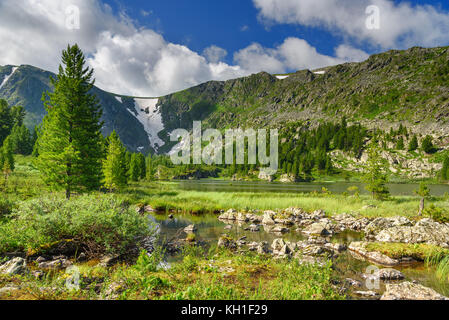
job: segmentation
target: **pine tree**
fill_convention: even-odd
[[[432,139],[429,135],[427,135],[422,142],[422,149],[425,153],[429,154],[434,152],[434,147]]]
[[[139,178],[141,179],[145,179],[146,175],[146,164],[145,157],[142,153],[138,153],[138,157],[139,171]]]
[[[85,58],[78,45],[67,47],[62,54],[62,64],[59,68],[59,73],[56,78],[51,78],[51,83],[54,87],[54,93],[44,93],[43,98],[47,113],[43,120],[41,131],[38,139],[39,149],[38,165],[45,182],[52,187],[65,190],[67,199],[69,199],[72,192],[81,192],[100,188],[102,178],[101,161],[103,155],[101,134],[100,130],[102,126],[100,122],[102,111],[97,98],[88,92],[93,88],[94,83],[93,76],[93,70],[85,66]]]
[[[377,143],[372,142],[368,149],[368,159],[366,165],[366,172],[362,180],[367,184],[366,189],[372,193],[373,197],[379,200],[383,200],[389,197],[389,192],[387,186],[386,188],[387,178],[387,173],[386,175],[385,170],[388,166],[385,160],[381,156],[380,149]]]
[[[136,153],[132,153],[131,156],[130,166],[129,171],[129,176],[132,181],[138,181],[140,176],[140,166],[138,158],[138,156]]]
[[[117,188],[121,188],[127,185],[128,181],[126,161],[126,151],[117,134],[114,130],[108,138],[108,143],[107,154],[106,158],[103,163],[104,186],[110,190],[113,190]]]
[[[30,155],[33,150],[33,144],[31,135],[28,129],[24,124],[20,125],[20,126],[16,123],[13,128],[10,135],[12,142],[14,153],[24,155]]]
[[[6,101],[2,99],[0,99],[0,146],[1,146],[6,138],[10,134],[13,124],[13,118],[11,114],[11,110]]]
[[[10,174],[14,171],[15,167],[15,164],[13,152],[13,146],[11,138],[11,136],[8,136],[5,140],[1,149],[0,154],[1,152],[0,161],[0,168],[6,180],[8,178]]]
[[[408,151],[414,151],[418,149],[418,140],[416,135],[415,134],[410,142],[409,146]]]
[[[398,140],[396,146],[396,150],[403,150],[404,148],[404,141],[402,135]]]
[[[444,160],[443,163],[442,171],[441,172],[441,176],[442,180],[449,180],[449,155],[447,155]]]

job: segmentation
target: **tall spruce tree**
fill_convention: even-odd
[[[39,133],[38,143],[39,149],[38,165],[44,180],[47,184],[57,189],[64,189],[68,200],[73,192],[82,192],[96,189],[101,186],[102,172],[102,142],[100,130],[102,126],[100,122],[102,111],[97,98],[90,91],[94,85],[93,70],[85,66],[85,58],[78,45],[68,46],[62,53],[62,63],[59,67],[59,72],[56,78],[51,78],[51,83],[54,87],[54,93],[48,92],[43,94],[43,99],[47,113],[43,120],[42,127]]]
[[[108,138],[108,143],[106,159],[103,162],[104,186],[110,190],[112,190],[126,186],[128,182],[127,168],[126,157],[126,151],[117,134],[114,130]]]
[[[409,146],[408,151],[414,151],[418,149],[418,140],[416,135],[414,135],[410,142]]]
[[[137,181],[139,180],[141,173],[140,165],[137,153],[132,153],[131,156],[129,171],[129,176],[131,180],[136,182]]]
[[[11,136],[8,136],[5,140],[2,147],[0,149],[0,169],[4,176],[6,181],[9,176],[14,170],[15,168],[15,164],[13,152],[13,145],[12,141]]]
[[[366,165],[366,171],[363,180],[366,184],[366,189],[372,193],[373,197],[379,200],[383,200],[389,197],[389,191],[386,185],[388,178],[386,172],[388,169],[388,165],[385,159],[382,158],[381,154],[380,149],[377,142],[371,142],[368,149],[368,159]]]
[[[442,180],[449,180],[449,155],[447,155],[444,160],[443,162],[443,166],[441,172],[441,176]]]

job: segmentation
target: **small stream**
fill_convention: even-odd
[[[283,235],[279,235],[266,232],[262,226],[259,232],[244,231],[244,228],[249,224],[232,224],[232,229],[224,230],[228,224],[218,220],[217,215],[209,215],[197,216],[189,215],[175,216],[174,219],[170,219],[165,215],[155,215],[150,217],[158,226],[158,230],[160,237],[160,241],[169,240],[175,237],[181,230],[194,223],[197,228],[196,239],[207,244],[217,243],[219,238],[226,233],[237,239],[245,236],[247,242],[258,241],[256,242],[267,241],[270,246],[274,239],[282,237],[285,241],[296,242],[307,239],[307,236],[293,230]],[[348,278],[360,281],[363,285],[353,290],[365,291],[371,290],[364,284],[369,283],[362,276],[372,263],[356,259],[347,251],[341,254],[334,262],[337,278],[343,281]],[[442,282],[436,277],[434,269],[426,266],[422,263],[413,263],[415,264],[394,267],[405,275],[407,281],[416,281],[421,284],[431,288],[444,295],[449,295],[449,283]],[[363,234],[352,231],[346,231],[333,236],[330,240],[331,242],[348,244],[354,241],[359,241],[363,239]],[[180,257],[175,255],[166,257],[168,264],[179,261]],[[385,282],[380,281],[380,289],[372,289],[381,294],[385,291]],[[360,298],[355,295],[349,294],[354,298]]]

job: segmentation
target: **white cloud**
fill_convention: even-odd
[[[207,58],[209,62],[216,63],[220,62],[220,61],[226,57],[228,53],[226,50],[215,45],[212,45],[204,50],[203,52],[203,56]]]
[[[363,57],[364,53],[348,46],[341,46],[336,49],[335,57],[320,54],[304,40],[296,38],[288,38],[277,48],[265,48],[255,43],[235,53],[234,57],[235,65],[229,65],[221,61],[226,55],[225,50],[215,46],[209,47],[201,55],[184,46],[167,42],[162,35],[152,30],[140,27],[124,13],[114,14],[111,8],[97,0],[0,0],[0,7],[0,55],[0,65],[11,64],[29,64],[52,71],[57,71],[61,52],[68,44],[78,43],[85,52],[89,65],[95,69],[96,84],[102,89],[120,94],[143,96],[159,96],[190,87],[209,80],[225,80],[263,71],[275,73],[307,68],[311,69]],[[80,30],[70,30],[66,26],[66,7],[74,4],[80,8]]]
[[[281,45],[274,49],[263,48],[260,44],[255,43],[246,48],[241,50],[234,55],[234,61],[244,69],[253,72],[263,70],[270,73],[284,73],[291,70],[312,69],[333,65],[350,61],[361,61],[366,59],[368,55],[362,51],[351,47],[348,45],[342,45],[336,48],[335,53],[335,57],[319,54],[307,41],[297,38],[287,38]]]
[[[324,28],[341,36],[361,41],[366,41],[372,45],[384,48],[406,48],[417,45],[424,46],[436,46],[449,43],[449,12],[443,12],[435,6],[427,5],[419,5],[413,6],[404,1],[399,3],[387,0],[329,0],[325,1],[309,0],[253,0],[255,5],[260,11],[260,17],[269,22],[285,23]],[[380,10],[380,29],[369,30],[366,26],[367,15],[366,8],[371,5],[376,5]]]

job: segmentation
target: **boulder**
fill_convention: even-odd
[[[318,223],[314,223],[302,230],[303,233],[311,235],[327,236],[332,235],[331,227],[330,223],[326,222],[316,222]]]
[[[233,209],[231,209],[229,210],[218,217],[221,220],[236,220],[236,217],[237,211]]]
[[[375,274],[382,280],[403,280],[405,277],[403,273],[395,269],[387,268],[383,268],[385,269],[381,269]]]
[[[274,254],[278,254],[286,244],[284,240],[279,238],[274,240],[271,246],[271,248]]]
[[[285,233],[289,232],[289,229],[285,227],[281,226],[276,226],[271,229],[270,230],[271,233]]]
[[[26,260],[20,257],[16,257],[11,260],[5,263],[1,266],[0,267],[0,274],[13,275],[26,273],[28,270],[26,266]]]
[[[191,225],[190,225],[185,228],[184,227],[184,232],[187,233],[193,233],[197,231],[197,229],[195,225],[193,224]]]
[[[271,211],[265,211],[263,216],[262,223],[262,224],[267,225],[274,225],[275,223],[274,219],[273,218],[275,214],[275,212]]]
[[[226,236],[223,236],[222,238],[221,236],[218,242],[218,247],[221,247],[229,249],[236,249],[237,247],[237,242],[232,239]]]
[[[448,298],[440,294],[431,288],[425,287],[419,284],[410,282],[404,282],[397,284],[387,284],[385,292],[381,298],[381,300],[449,300]]]
[[[249,220],[246,215],[247,214],[239,213],[238,213],[236,217],[236,220],[240,222],[245,222],[249,221]]]
[[[401,216],[386,218],[381,217],[377,218],[372,221],[365,227],[364,232],[367,239],[374,239],[377,234],[383,230],[396,226],[411,226],[414,224],[410,220],[406,218]]]
[[[265,180],[269,182],[273,182],[274,180],[274,176],[272,174],[265,172],[267,171],[261,170],[259,173],[258,178],[261,180]]]
[[[58,259],[51,261],[47,262],[45,261],[38,264],[38,266],[40,269],[44,269],[61,270],[66,268],[72,265],[72,264],[69,260],[65,259]]]
[[[380,231],[375,237],[376,240],[382,242],[392,242],[409,243],[413,244],[418,243],[424,243],[431,244],[447,248],[449,245],[449,226],[447,225],[436,222],[431,219],[422,219],[413,226],[394,226]]]
[[[366,249],[367,242],[352,242],[348,248],[355,258],[362,260],[367,260],[374,263],[385,266],[394,266],[400,264],[400,261],[396,259],[393,259],[379,252],[373,252]]]

